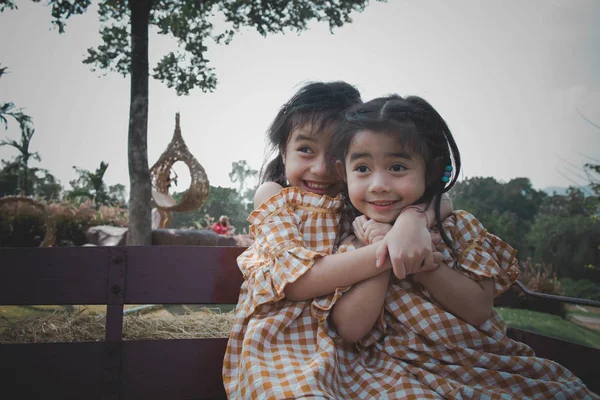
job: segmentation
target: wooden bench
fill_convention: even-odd
[[[129,304],[233,304],[237,302],[242,278],[235,260],[244,248],[232,247],[151,246],[145,247],[20,248],[0,248],[0,305],[107,305],[106,340],[101,342],[0,344],[0,389],[5,399],[145,399],[214,399],[225,398],[221,375],[222,361],[228,339],[122,340],[123,306]],[[553,359],[569,368],[593,390],[600,390],[595,372],[600,350],[594,349],[511,328],[509,335],[528,344],[541,356]]]

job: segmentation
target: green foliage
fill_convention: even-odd
[[[46,2],[51,8],[51,15],[53,19],[51,22],[54,26],[58,28],[59,33],[64,33],[65,24],[65,20],[74,15],[80,15],[86,12],[92,0],[50,0]],[[111,1],[109,0],[108,3],[125,3],[119,0]],[[42,0],[31,0],[36,3],[38,3]]]
[[[240,196],[245,207],[253,203],[253,201],[257,186],[256,178],[258,177],[258,171],[252,168],[248,165],[246,160],[241,160],[236,162],[232,162],[232,169],[229,175],[231,182],[237,185],[237,191]]]
[[[13,0],[2,0],[4,1],[0,1],[0,12],[2,12],[6,9],[13,10],[18,8],[14,2]]]
[[[45,235],[45,225],[46,217],[42,211],[29,205],[17,204],[6,204],[0,207],[0,247],[24,247],[39,246]]]
[[[590,183],[590,186],[594,194],[594,196],[587,198],[589,210],[590,209],[594,215],[592,216],[597,222],[600,218],[600,164],[593,164],[587,163],[584,167]]]
[[[9,162],[1,160],[3,166],[0,172],[0,196],[17,195],[23,192],[20,188],[24,186],[21,182],[27,182],[27,193],[33,194],[38,198],[48,200],[57,200],[61,198],[62,186],[50,172],[41,168],[27,168],[28,180],[23,179],[25,173],[15,161]]]
[[[108,225],[124,227],[128,224],[128,214],[126,209],[118,206],[110,206],[102,205],[98,207],[91,200],[78,204],[64,201],[59,203],[52,203],[48,206],[56,222],[57,232],[56,246],[81,246],[87,242],[85,234],[90,227],[101,225]]]
[[[528,178],[517,178],[505,183],[501,183],[492,178],[476,177],[457,182],[451,193],[455,209],[463,209],[475,215],[482,223],[488,231],[502,238],[518,250],[521,257],[531,255],[533,251],[525,239],[540,205],[546,196],[545,192],[534,190]]]
[[[29,150],[32,138],[35,132],[29,123],[21,123],[21,139],[18,141],[11,139],[7,139],[0,141],[0,146],[9,146],[18,150],[20,154],[17,155],[11,163],[13,170],[18,175],[16,192],[20,194],[28,195],[32,193],[30,190],[30,177],[31,173],[35,173],[39,169],[29,167],[30,160],[42,161],[38,152],[31,152]]]
[[[27,125],[31,123],[31,117],[23,113],[23,109],[15,107],[14,103],[10,102],[4,103],[0,102],[0,123],[3,123],[5,127],[5,130],[8,129],[8,121],[7,117],[13,118],[22,128]],[[8,2],[8,4],[0,4],[0,13],[6,8],[13,9],[17,7],[13,3],[11,8],[11,2]],[[0,63],[0,78],[7,73],[8,69],[7,67],[2,67]]]
[[[524,261],[520,262],[520,273],[519,280],[530,290],[535,292],[558,295],[562,295],[562,288],[561,283],[553,269],[552,265],[536,263],[535,265],[529,257]],[[563,317],[566,315],[566,309],[564,303],[543,299],[539,299],[528,296],[516,288],[510,288],[517,297],[517,308],[527,309],[557,315]]]
[[[552,196],[544,202],[527,237],[528,241],[535,250],[533,258],[537,262],[552,263],[560,277],[569,277],[575,279],[589,279],[595,282],[600,282],[600,225],[590,218],[591,214],[580,191],[572,189],[567,196]]]
[[[249,225],[246,219],[251,211],[248,207],[244,205],[241,198],[235,189],[223,187],[215,187],[211,186],[208,198],[202,208],[196,211],[180,213],[174,213],[170,226],[172,228],[207,228],[222,215],[227,215],[231,223],[236,229],[236,233],[242,233]],[[173,196],[178,202],[182,195],[181,193],[175,193]]]
[[[220,0],[144,0],[150,3],[151,10],[148,25],[156,27],[158,33],[174,38],[177,44],[174,50],[164,55],[154,68],[152,76],[175,89],[178,95],[188,95],[193,88],[199,88],[203,91],[213,91],[217,84],[216,75],[205,54],[210,44],[228,44],[239,29],[245,26],[254,28],[262,35],[293,31],[300,32],[306,30],[310,21],[327,22],[331,30],[352,21],[350,13],[363,11],[368,2],[364,0],[336,0],[325,2],[304,0],[249,2],[245,0],[224,1]],[[136,7],[142,2],[130,1],[105,0],[99,2],[99,18],[102,24],[101,30],[102,44],[95,48],[90,48],[84,62],[102,70],[111,70],[127,76],[131,70],[131,63],[141,61],[131,59],[131,46],[129,34],[132,7]],[[51,9],[52,23],[62,34],[65,30],[65,21],[72,16],[85,13],[91,4],[91,0],[48,0]],[[0,12],[17,8],[13,0],[0,4]],[[226,23],[217,25],[212,22],[217,16]]]
[[[565,278],[561,280],[561,284],[563,291],[563,295],[570,297],[582,298],[591,300],[600,301],[600,284],[597,284],[587,279],[576,280],[569,278]]]
[[[184,213],[175,213],[170,227],[179,228],[187,228],[191,227],[202,228],[207,228],[222,215],[227,215],[231,224],[235,227],[237,233],[241,233],[248,229],[249,225],[247,218],[250,213],[253,209],[253,200],[256,189],[256,178],[258,175],[258,171],[251,168],[245,160],[241,160],[236,162],[232,162],[232,168],[229,176],[232,183],[237,184],[237,189],[218,187],[211,186],[208,199],[199,211]],[[176,193],[172,196],[178,201],[182,195],[181,194]]]
[[[86,199],[92,200],[98,208],[101,205],[119,205],[123,206],[125,203],[125,198],[124,193],[125,189],[124,185],[119,184],[111,186],[107,190],[103,178],[108,167],[108,163],[102,161],[97,169],[93,172],[74,166],[78,177],[70,182],[72,189],[66,193],[66,197],[73,201],[80,201]]]

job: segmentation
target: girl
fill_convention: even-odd
[[[310,84],[300,89],[296,95],[281,108],[269,131],[269,138],[279,154],[265,169],[262,179],[268,181],[260,186],[255,196],[255,209],[249,218],[254,243],[237,260],[245,279],[236,310],[236,316],[225,356],[223,374],[225,388],[230,399],[266,398],[271,399],[318,397],[338,399],[347,398],[353,384],[341,373],[340,354],[344,355],[346,368],[350,365],[349,360],[356,357],[352,346],[342,345],[348,352],[340,352],[336,337],[327,320],[331,308],[349,286],[390,269],[394,262],[397,269],[409,274],[434,268],[441,259],[441,253],[431,251],[431,238],[425,222],[425,214],[411,210],[398,218],[389,234],[389,261],[376,263],[376,245],[367,245],[348,253],[350,245],[338,246],[339,239],[347,229],[341,221],[346,211],[340,194],[345,185],[336,170],[330,149],[332,134],[348,106],[361,103],[359,92],[349,84],[342,82]],[[412,241],[405,240],[401,235],[409,235]],[[394,238],[403,240],[400,246]]]
[[[385,271],[352,287],[333,307],[332,319],[340,335],[348,341],[359,341],[360,354],[350,371],[359,371],[368,367],[377,369],[387,382],[392,381],[385,398],[476,398],[536,398],[599,398],[568,370],[552,361],[535,357],[531,348],[508,338],[503,320],[493,308],[494,297],[509,288],[519,275],[516,251],[497,237],[487,232],[476,218],[461,210],[441,222],[438,202],[434,205],[437,226],[444,241],[439,247],[445,258],[438,268],[406,277],[396,272]],[[460,164],[460,154],[447,124],[429,103],[418,97],[389,96],[350,108],[333,142],[348,186],[349,198],[356,209],[370,219],[367,224],[365,216],[354,225],[357,236],[366,239],[364,225],[379,236],[391,228],[380,223],[392,223],[404,209],[418,202],[427,202],[453,187]],[[365,381],[351,397],[369,388],[379,388],[381,383]]]

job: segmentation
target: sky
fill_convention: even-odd
[[[386,3],[372,1],[362,13],[352,13],[353,22],[332,32],[326,23],[310,23],[308,32],[261,36],[249,27],[241,30],[229,45],[211,45],[206,55],[218,78],[218,86],[212,94],[195,90],[183,98],[160,82],[150,79],[148,143],[149,166],[153,165],[172,138],[176,111],[180,112],[183,137],[191,151],[205,169],[212,186],[233,186],[229,177],[232,161],[246,160],[254,169],[260,169],[265,159],[265,133],[279,109],[301,85],[311,81],[345,80],[357,86],[365,100],[389,94],[418,95],[429,101],[446,120],[458,144],[462,159],[461,179],[488,175],[504,182],[517,177],[528,177],[535,189],[584,183],[580,168],[584,163],[600,160],[600,132],[580,115],[600,125],[600,0],[466,1],[412,1],[390,0]],[[130,79],[113,72],[91,72],[91,66],[83,64],[87,48],[100,45],[99,24],[94,5],[87,14],[68,19],[65,35],[51,28],[49,7],[20,0],[18,10],[0,13],[0,63],[11,71],[0,79],[0,102],[10,101],[32,116],[36,131],[30,150],[39,152],[43,161],[32,164],[50,170],[66,189],[76,176],[73,166],[94,171],[103,160],[109,164],[104,180],[110,185],[120,183],[128,186],[127,141]],[[151,33],[149,46],[151,67],[176,44],[170,38]],[[189,184],[189,171],[179,162],[174,168],[179,177],[178,192]],[[0,138],[20,138],[17,123],[9,123],[9,130],[0,127]],[[0,159],[9,159],[17,154],[15,149],[0,146]]]

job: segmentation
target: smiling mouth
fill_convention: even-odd
[[[328,190],[332,185],[330,184],[320,183],[308,181],[304,181],[305,186],[309,189],[316,191],[322,192]]]
[[[373,202],[368,202],[369,204],[377,209],[387,209],[391,206],[397,203],[397,201],[371,201]]]

